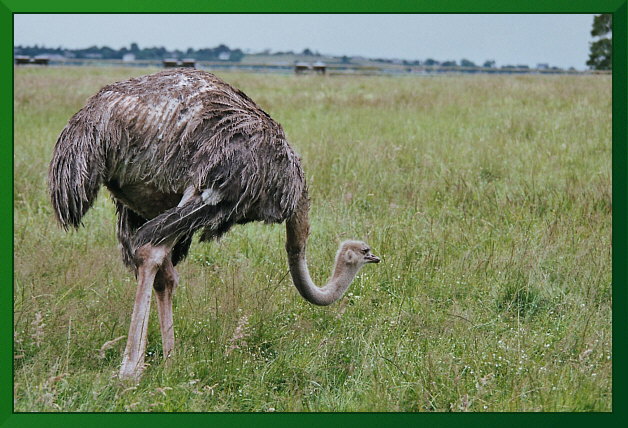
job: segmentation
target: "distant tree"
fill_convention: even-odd
[[[464,67],[476,67],[476,64],[473,62],[467,59],[462,59],[460,63],[461,66]]]
[[[169,56],[171,56],[169,52],[163,47],[152,47],[148,48],[144,48],[139,51],[136,55],[136,59],[163,59]]]
[[[591,68],[597,70],[612,70],[612,14],[601,14],[594,17],[591,35],[598,40],[590,43],[590,51],[589,58],[586,64]],[[611,37],[604,37],[608,35]]]
[[[119,50],[115,50],[106,46],[101,47],[101,52],[103,56],[103,58],[108,59],[120,59],[122,58],[122,54]]]
[[[311,56],[313,55],[313,53],[309,48],[305,48],[302,53],[302,55]]]
[[[223,44],[222,44],[215,48],[214,49],[215,53],[216,51],[216,55],[220,55],[222,53],[229,53],[231,52],[230,48]],[[269,52],[270,54],[270,51]]]
[[[351,61],[350,57],[349,57],[345,55],[344,54],[341,58],[341,63],[344,64],[349,64]]]
[[[607,34],[612,32],[612,14],[602,14],[594,17],[593,27],[591,33],[592,36],[597,37],[603,36]]]
[[[488,60],[484,62],[483,67],[487,68],[491,68],[495,67],[496,62],[493,60]]]
[[[429,58],[424,61],[424,65],[429,66],[434,66],[439,65],[439,62],[431,58]]]
[[[232,61],[237,62],[241,61],[245,54],[244,53],[241,49],[230,50],[230,56],[229,60]]]
[[[212,60],[217,59],[217,55],[212,48],[201,48],[195,52],[195,58],[198,60]]]
[[[444,67],[453,67],[457,66],[457,64],[455,60],[449,60],[451,61],[446,61],[440,64]]]
[[[140,50],[138,44],[136,43],[131,43],[130,47],[130,51],[135,54],[137,54],[139,51]]]

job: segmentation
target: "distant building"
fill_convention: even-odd
[[[162,65],[166,68],[182,67],[189,68],[195,68],[196,60],[192,58],[184,58],[183,60],[179,60],[175,58],[167,58],[162,60]]]
[[[226,51],[223,51],[218,54],[218,59],[222,61],[226,61],[230,60],[231,56],[231,53]]]
[[[166,58],[168,59],[163,59],[162,63],[165,68],[171,68],[176,67],[178,66],[178,62],[177,59],[171,58]]]
[[[133,62],[137,59],[136,58],[135,54],[131,53],[127,53],[123,55],[122,60],[124,62]]]
[[[311,66],[307,63],[301,62],[297,62],[295,65],[295,73],[298,74],[303,74],[310,70],[311,68]]]
[[[48,65],[50,60],[49,56],[39,55],[34,58],[32,58],[28,56],[15,56],[15,64],[18,65],[32,64],[39,65]]]
[[[550,68],[548,63],[538,63],[536,68],[539,70],[548,70]]]
[[[313,64],[313,70],[317,73],[321,74],[325,74],[326,72],[326,64],[320,61],[319,61]]]
[[[50,60],[49,56],[39,55],[32,60],[32,64],[33,63],[37,65],[48,65]]]
[[[304,62],[299,62],[295,63],[295,67],[294,68],[295,74],[303,74],[312,72],[323,75],[326,73],[326,63],[318,61],[313,64],[308,63]]]
[[[29,56],[17,55],[19,56],[15,56],[15,64],[18,65],[30,64],[31,59]]]
[[[192,58],[184,58],[181,62],[180,64],[182,67],[191,68],[195,68],[196,60]]]

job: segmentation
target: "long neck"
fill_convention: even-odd
[[[307,265],[306,256],[306,247],[309,234],[309,223],[308,219],[309,203],[306,192],[304,192],[295,213],[286,223],[287,238],[286,245],[289,267],[293,282],[300,294],[311,303],[322,306],[328,305],[339,299],[347,289],[357,273],[358,267],[351,268],[345,265],[340,266],[337,258],[333,274],[329,282],[323,287],[316,286],[311,279]]]

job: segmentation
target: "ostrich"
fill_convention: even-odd
[[[294,285],[306,300],[316,305],[329,305],[341,297],[363,264],[380,262],[363,241],[346,241],[340,244],[330,281],[321,288],[312,283],[306,260],[306,245],[309,233],[309,198],[300,159],[287,143],[282,127],[243,93],[210,73],[196,70],[174,69],[107,85],[88,100],[85,106],[70,119],[57,140],[49,169],[49,190],[56,218],[64,229],[80,227],[82,218],[93,203],[102,184],[110,191],[117,210],[117,234],[124,264],[136,273],[137,287],[126,346],[119,373],[119,378],[138,379],[143,371],[150,303],[153,287],[156,293],[164,360],[174,352],[172,297],[179,280],[174,266],[186,256],[194,233],[200,230],[200,241],[210,241],[227,232],[233,225],[257,221],[272,223],[286,222],[286,247],[289,269]]]

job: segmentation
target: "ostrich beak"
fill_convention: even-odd
[[[366,255],[365,258],[367,261],[367,263],[379,263],[381,259],[371,253],[370,253]]]

